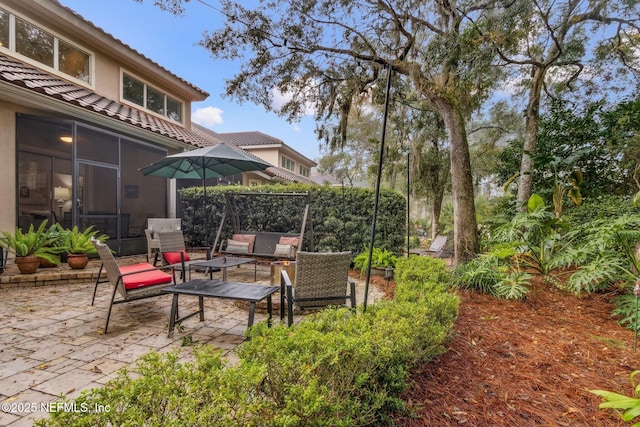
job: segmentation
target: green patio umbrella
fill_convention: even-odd
[[[224,143],[219,143],[214,145],[167,156],[160,160],[140,169],[143,174],[169,178],[192,179],[202,179],[204,196],[203,200],[205,211],[207,206],[206,195],[206,179],[224,177],[248,171],[260,171],[274,166],[245,151]],[[205,214],[205,244],[208,244],[208,234]]]

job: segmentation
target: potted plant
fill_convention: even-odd
[[[102,235],[98,236],[98,231],[91,226],[82,231],[76,226],[70,229],[64,229],[58,223],[58,228],[62,235],[64,248],[67,252],[67,264],[73,269],[81,269],[85,268],[88,262],[88,255],[93,254],[97,252],[91,240],[94,238],[102,242],[108,239],[108,235]]]
[[[377,275],[386,277],[389,274],[386,269],[394,269],[397,259],[397,257],[391,251],[384,249],[374,247],[372,251],[372,261],[371,265],[372,273]],[[369,264],[369,251],[365,250],[354,258],[354,267],[361,270],[361,274],[365,272]]]
[[[56,255],[64,251],[66,248],[58,246],[55,242],[55,236],[49,233],[49,231],[46,227],[47,222],[45,219],[36,230],[32,223],[25,233],[21,228],[17,228],[14,234],[3,231],[0,240],[0,245],[16,256],[16,263],[21,273],[25,274],[34,273],[39,268],[41,258],[53,263],[57,261]]]
[[[48,242],[46,244],[45,248],[51,248],[48,252],[52,252],[52,259],[40,257],[40,268],[51,268],[57,266],[60,262],[60,254],[65,251],[63,236],[56,224],[54,224],[49,227],[47,232],[49,236]]]

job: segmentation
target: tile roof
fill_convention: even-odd
[[[316,183],[310,179],[294,173],[286,169],[279,167],[269,167],[266,171],[276,177],[289,181],[303,184],[307,184],[316,185]]]
[[[198,146],[210,145],[220,141],[210,136],[188,130],[179,125],[105,97],[79,85],[75,84],[26,64],[16,59],[0,54],[0,80],[65,102],[115,119],[189,145]]]
[[[218,134],[219,137],[238,146],[245,147],[254,146],[275,145],[280,146],[284,145],[284,141],[258,131],[248,131],[246,132],[235,132]]]
[[[212,145],[222,141],[220,134],[193,123],[191,131],[173,123],[105,97],[79,85],[75,84],[26,64],[16,59],[0,54],[0,80],[62,101],[76,106],[102,114],[111,118],[196,147]],[[264,172],[273,177],[277,177],[287,181],[314,184],[311,180],[275,166],[269,168]],[[266,140],[282,141],[259,132],[241,132],[236,134],[261,135]],[[241,148],[231,139],[223,138],[227,141]],[[253,157],[258,157],[243,149]]]
[[[295,153],[311,162],[315,165],[315,162],[297,151],[279,139],[258,131],[249,131],[245,132],[216,133],[217,138],[227,142],[232,143],[248,150],[255,147],[267,147],[284,149],[285,152],[289,151]]]

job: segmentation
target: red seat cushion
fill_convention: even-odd
[[[136,271],[149,270],[156,268],[150,264],[151,263],[140,263],[122,266],[119,267],[121,274],[126,274],[131,273]]]
[[[127,289],[134,289],[161,284],[173,282],[173,277],[169,274],[157,269],[154,270],[141,272],[123,276],[122,279],[126,290]]]
[[[165,259],[168,264],[173,264],[180,263],[181,261],[181,253],[184,253],[184,260],[185,262],[190,260],[190,258],[187,252],[183,250],[179,252],[167,252],[163,253],[163,255]]]

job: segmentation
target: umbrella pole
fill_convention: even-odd
[[[202,171],[203,193],[203,200],[204,232],[204,246],[208,248],[208,233],[207,222],[208,224],[207,217],[207,206],[206,183],[206,176],[205,159],[203,155],[202,160]]]

